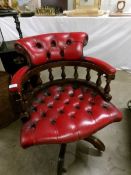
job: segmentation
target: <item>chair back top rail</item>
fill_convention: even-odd
[[[43,64],[48,62],[48,61],[67,60],[80,60],[83,55],[83,47],[87,44],[88,40],[88,36],[86,33],[82,32],[71,32],[69,33],[57,33],[43,34],[35,36],[25,38],[17,40],[15,44],[15,47],[16,51],[25,55],[27,59],[30,66],[31,67]]]

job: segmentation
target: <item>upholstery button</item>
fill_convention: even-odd
[[[36,47],[40,49],[44,47],[43,46],[40,42],[37,42],[36,45]]]
[[[73,93],[69,93],[70,98],[71,97],[74,97],[74,94]]]
[[[70,95],[73,94],[74,91],[72,89],[68,91],[69,96]]]
[[[73,111],[68,114],[70,116],[68,117],[75,118],[75,112]]]
[[[36,123],[32,123],[30,127],[31,128],[35,129],[36,127]]]
[[[74,107],[77,109],[80,109],[80,105],[78,104],[77,103]]]
[[[72,43],[71,39],[68,39],[66,42],[67,45],[71,45]]]
[[[63,108],[62,110],[61,108],[59,111],[60,114],[63,114],[64,112]]]
[[[82,100],[84,99],[82,95],[78,97],[81,101]]]
[[[42,112],[41,115],[41,117],[45,118],[46,117],[46,113],[44,112]]]
[[[60,90],[58,91],[57,89],[57,92],[53,92],[54,99],[58,99],[60,96]]]
[[[51,47],[56,47],[56,42],[57,41],[53,40],[51,42]]]
[[[56,124],[56,120],[54,119],[52,119],[51,122],[52,125],[55,125]]]
[[[53,108],[53,104],[51,102],[49,105],[48,103],[48,108]]]
[[[109,107],[107,103],[105,103],[101,106],[105,109],[109,109],[107,108]]]
[[[63,103],[67,105],[68,103],[69,105],[69,100],[67,100]]]
[[[59,95],[58,95],[54,97],[55,100],[59,100]]]
[[[87,113],[91,115],[92,115],[92,110],[91,109],[87,109]]]

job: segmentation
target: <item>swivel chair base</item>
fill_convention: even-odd
[[[57,171],[57,175],[61,175],[66,172],[66,169],[64,167],[64,161],[65,155],[67,144],[61,144],[59,155],[58,160]],[[90,143],[99,151],[105,151],[105,146],[102,141],[101,141],[97,138],[94,136],[90,136],[89,138],[83,139],[86,141]]]

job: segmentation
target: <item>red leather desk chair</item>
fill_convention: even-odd
[[[90,142],[100,151],[104,151],[105,147],[103,143],[92,135],[107,125],[121,120],[122,116],[121,112],[110,102],[111,98],[110,94],[110,84],[111,80],[114,80],[116,70],[108,64],[98,59],[89,57],[83,56],[83,46],[87,45],[88,38],[88,34],[81,32],[76,33],[59,33],[45,34],[21,39],[16,42],[15,47],[18,52],[24,54],[28,61],[28,65],[21,68],[16,72],[12,78],[9,89],[13,99],[15,99],[15,104],[18,108],[17,110],[23,122],[23,126],[21,132],[21,143],[22,147],[26,148],[32,145],[43,144],[61,144],[61,147],[58,162],[57,174],[61,175],[63,170],[64,158],[67,143],[83,139]],[[45,83],[41,79],[39,75],[42,70],[48,70],[49,74],[49,81]],[[74,78],[67,78],[65,66],[69,66],[74,69]],[[53,73],[53,69],[57,67],[61,68],[61,79],[55,79]],[[78,67],[82,67],[86,69],[86,74],[84,79],[79,79],[79,74]],[[91,76],[90,71],[93,70],[97,72],[97,77],[94,83],[91,80]],[[103,76],[105,80],[105,86],[102,87]]]

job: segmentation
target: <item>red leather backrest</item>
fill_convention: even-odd
[[[34,36],[23,38],[16,41],[15,46],[15,47],[17,51],[22,53],[25,54],[28,59],[29,63],[34,66],[36,65],[40,65],[49,61],[64,60],[76,60],[80,59],[83,55],[83,46],[85,46],[87,44],[88,40],[88,36],[86,33],[82,32],[73,32],[69,33],[55,33],[45,34]]]

